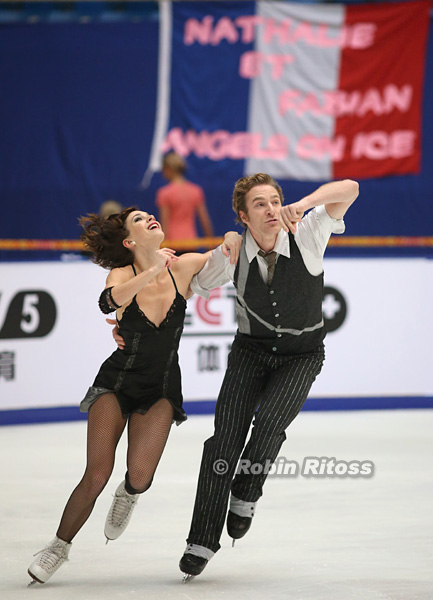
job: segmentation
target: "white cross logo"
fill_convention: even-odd
[[[331,293],[327,293],[322,303],[322,311],[326,319],[332,320],[341,309],[341,303],[335,299],[335,296]]]

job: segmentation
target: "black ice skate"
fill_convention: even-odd
[[[209,559],[202,556],[198,556],[189,552],[185,552],[181,559],[179,563],[179,568],[184,574],[183,582],[185,583],[196,576],[201,574],[207,564]]]
[[[205,558],[190,554],[185,553],[182,557],[179,563],[179,568],[184,574],[183,582],[185,583],[194,577],[201,574],[208,562],[209,561]]]
[[[240,516],[229,510],[227,517],[227,530],[229,535],[232,539],[232,545],[233,547],[236,539],[240,539],[246,535],[251,526],[252,521],[252,517],[246,517]]]

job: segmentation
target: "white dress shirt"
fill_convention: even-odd
[[[305,265],[310,274],[316,276],[321,274],[323,270],[323,258],[331,233],[342,234],[345,230],[344,221],[335,219],[329,216],[324,205],[310,210],[298,224],[294,238],[301,253]],[[209,291],[234,280],[236,265],[230,263],[230,259],[223,255],[221,245],[214,250],[203,268],[193,279],[190,286],[193,292],[205,298],[209,298]],[[245,241],[245,249],[249,264],[256,256],[257,258],[260,274],[264,282],[267,283],[267,264],[264,258],[258,254],[260,248],[248,229]],[[290,258],[290,244],[288,235],[282,228],[277,236],[273,250],[277,253],[276,262],[280,254]]]

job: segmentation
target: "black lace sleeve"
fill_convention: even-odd
[[[98,301],[100,310],[105,314],[108,314],[114,311],[120,307],[114,300],[111,293],[112,287],[103,290],[100,296]]]

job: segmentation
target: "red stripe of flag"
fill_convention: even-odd
[[[430,0],[420,0],[415,2],[373,5],[355,5],[347,7],[346,18],[347,41],[341,56],[339,90],[347,93],[344,99],[352,101],[356,110],[337,117],[335,136],[344,136],[346,140],[344,159],[334,163],[334,178],[338,179],[346,177],[361,178],[398,174],[419,173],[421,161],[421,108],[430,6]]]

